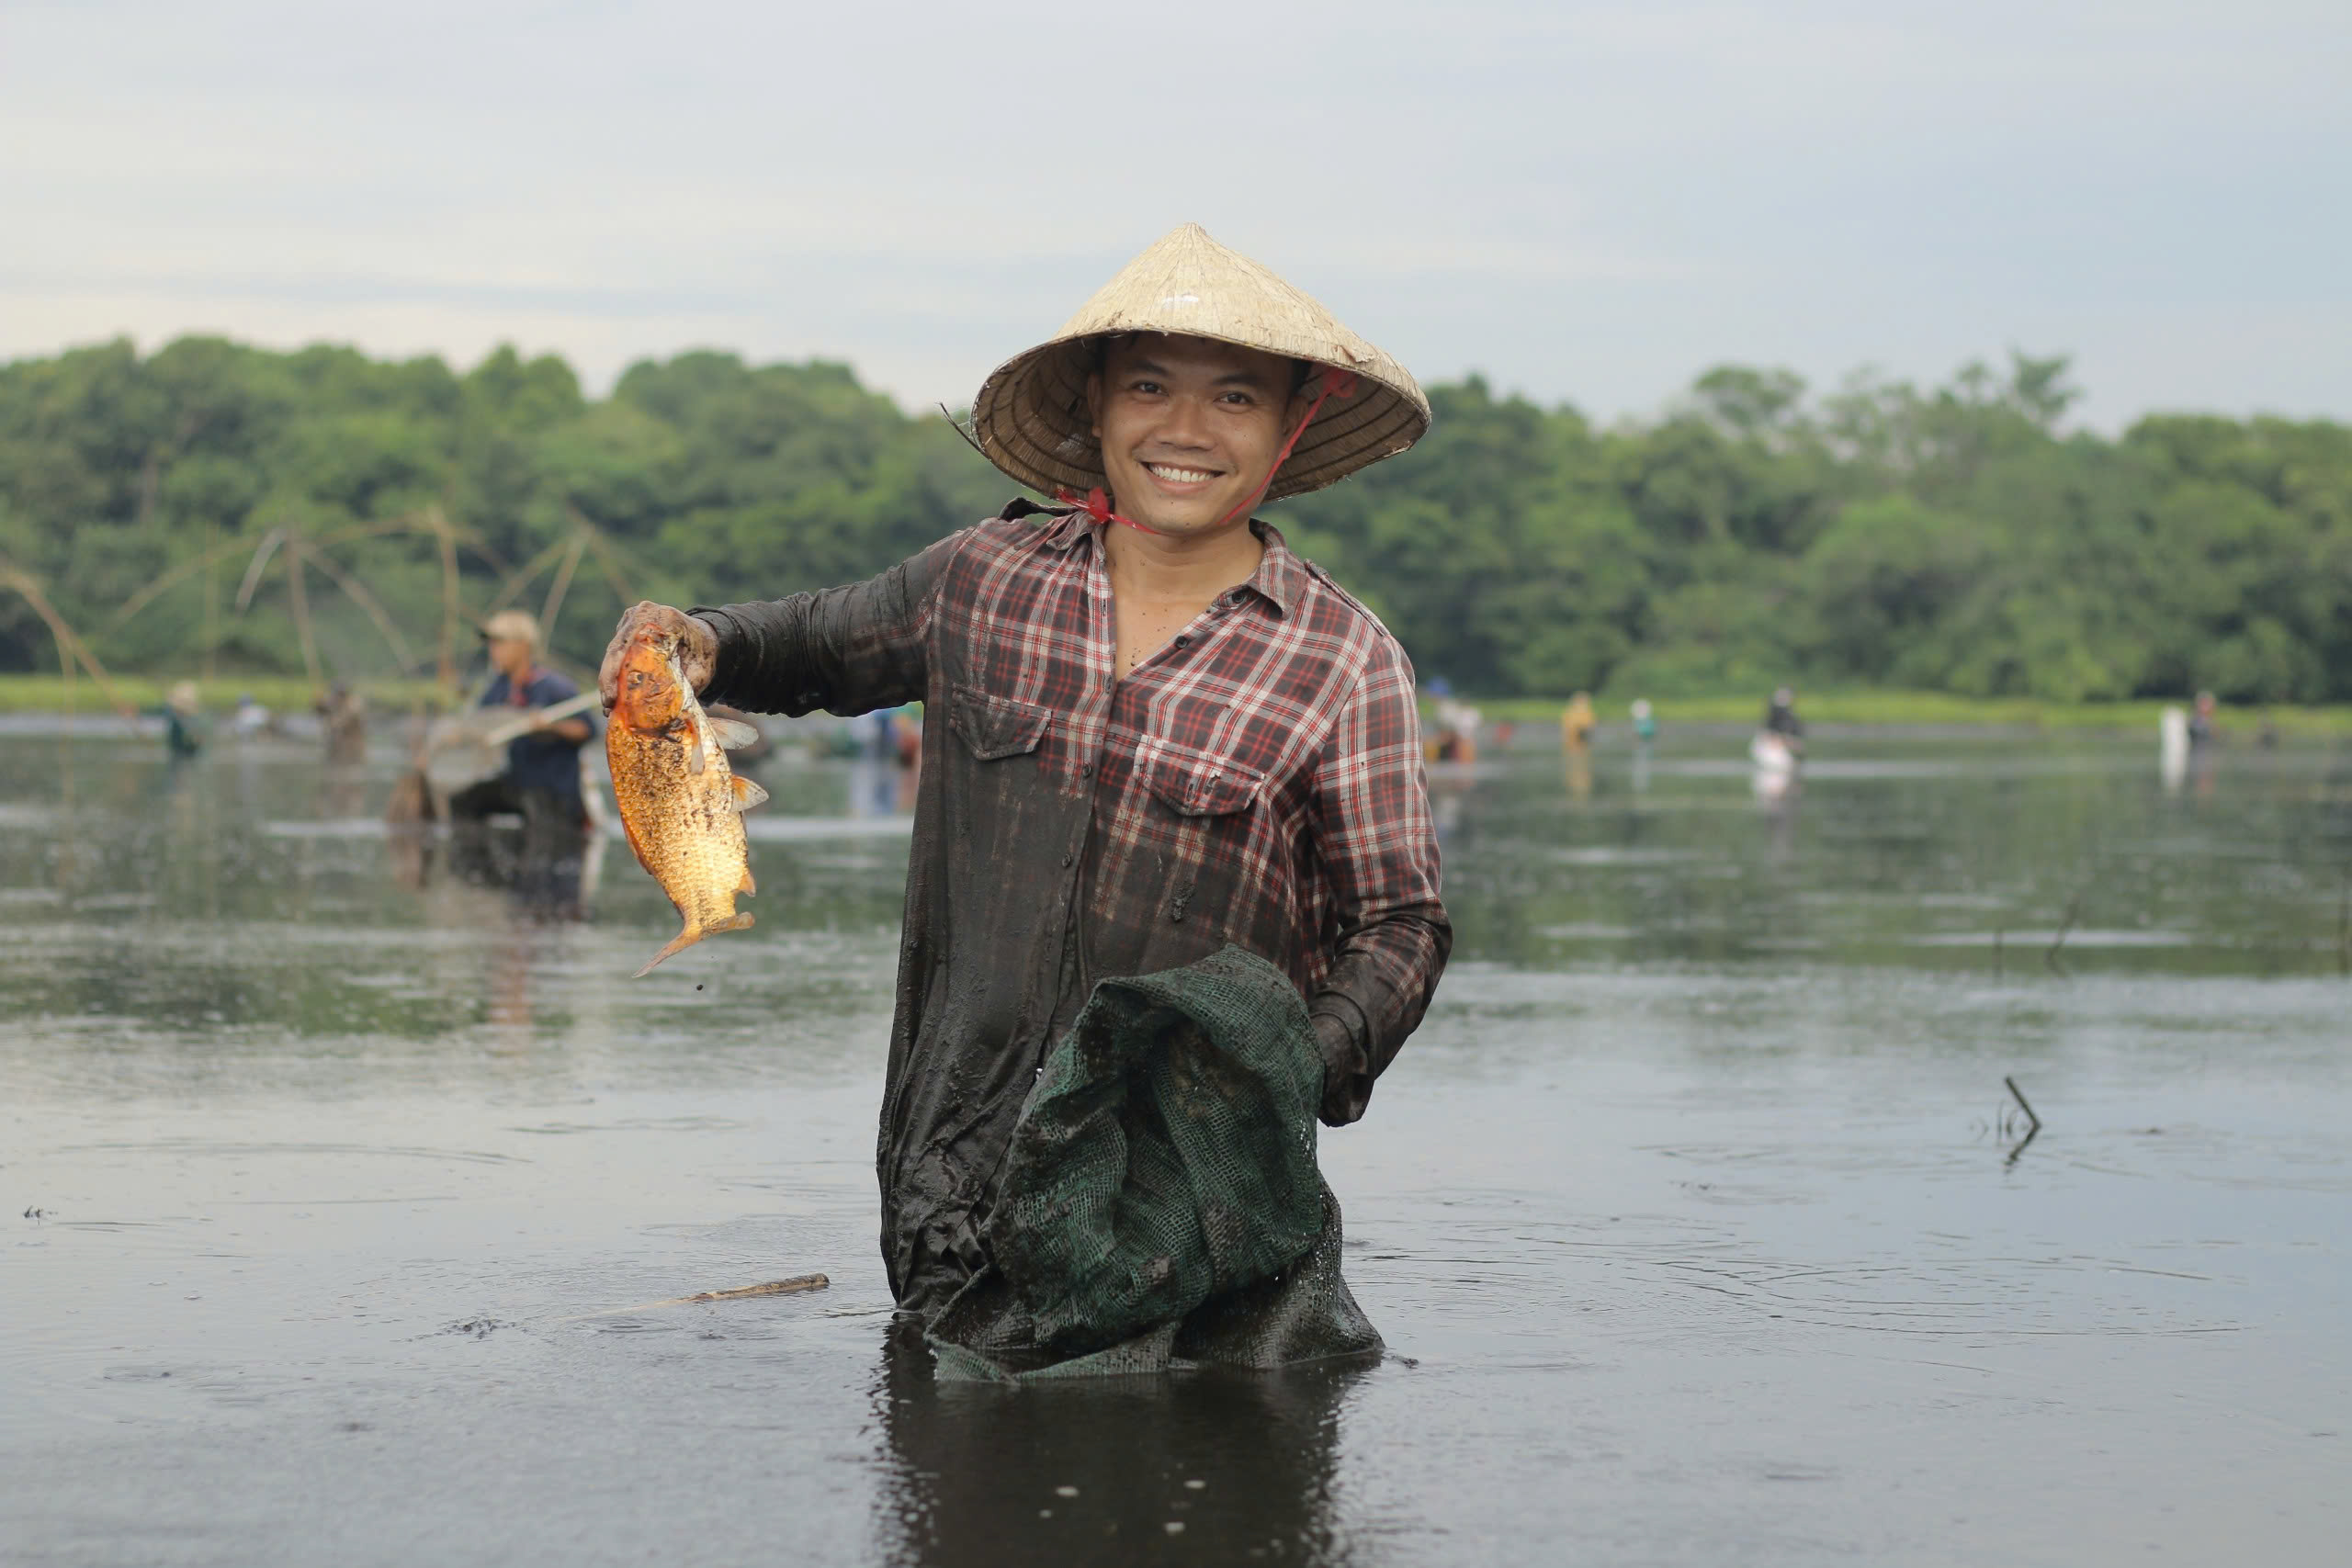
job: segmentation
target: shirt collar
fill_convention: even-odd
[[[1286,618],[1306,587],[1306,572],[1300,560],[1288,547],[1278,530],[1270,524],[1253,519],[1251,525],[1265,547],[1263,556],[1256,571],[1245,585],[1267,599]]]
[[[1081,539],[1091,537],[1095,525],[1082,510],[1072,509],[1058,513],[1052,522],[1046,525],[1041,542],[1044,547],[1059,552],[1066,552]]]
[[[1253,518],[1250,525],[1265,547],[1261,559],[1252,575],[1240,586],[1255,592],[1286,617],[1306,586],[1305,569],[1272,525]],[[1042,542],[1044,547],[1065,553],[1082,539],[1095,540],[1101,529],[1112,525],[1094,522],[1082,511],[1073,511],[1061,516],[1047,531]]]

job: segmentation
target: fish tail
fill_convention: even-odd
[[[671,956],[702,940],[707,933],[705,930],[689,925],[655,954],[653,958],[633,975],[632,978],[642,977]]]
[[[713,934],[749,929],[755,923],[753,915],[748,911],[737,914],[730,919],[700,928],[689,925],[630,977],[635,978],[642,977],[671,956]]]

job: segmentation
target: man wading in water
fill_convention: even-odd
[[[1321,1074],[1320,1118],[1337,1126],[1363,1116],[1374,1081],[1420,1020],[1450,948],[1408,660],[1381,624],[1249,512],[1261,500],[1317,489],[1409,446],[1428,428],[1428,402],[1405,369],[1272,275],[1188,225],[1130,265],[1054,339],[996,370],[974,407],[975,443],[999,468],[1062,503],[1042,509],[1023,501],[861,584],[691,614],[643,603],[625,613],[601,679],[609,712],[618,649],[649,624],[684,633],[686,674],[708,700],[762,712],[855,714],[921,699],[927,716],[878,1156],[885,1259],[899,1303],[931,1319],[985,1267],[1008,1147],[1041,1066],[1101,981],[1189,966],[1231,943],[1271,963],[1304,996]]]

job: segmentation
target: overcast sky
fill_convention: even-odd
[[[1786,364],[1824,386],[1861,364],[1924,381],[2010,348],[2074,354],[2092,423],[2112,428],[2154,407],[2352,417],[2352,5],[2346,0],[1617,3],[1062,4],[403,3],[0,4],[0,359],[130,333],[146,346],[199,330],[282,345],[323,339],[470,363],[501,340],[568,355],[597,390],[633,358],[715,344],[757,358],[838,357],[910,403],[966,401],[992,364],[1046,335],[1130,254],[1184,220],[1272,265],[1430,380],[1481,370],[1500,386],[1609,417],[1653,410],[1715,362]]]

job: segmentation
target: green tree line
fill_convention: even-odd
[[[2117,439],[2064,426],[2075,395],[2064,359],[2014,355],[2002,370],[1972,365],[1935,389],[1860,376],[1817,396],[1786,370],[1718,367],[1657,418],[1608,427],[1467,381],[1433,388],[1434,429],[1415,451],[1268,514],[1387,620],[1423,672],[1484,694],[1725,694],[1788,681],[2076,701],[2214,691],[2234,701],[2352,701],[2352,427],[2177,413],[2144,418]],[[143,356],[124,341],[0,367],[0,560],[29,576],[110,666],[162,673],[303,671],[346,679],[435,669],[446,632],[500,601],[560,610],[555,650],[590,664],[627,595],[704,602],[773,595],[861,577],[998,508],[1014,492],[939,415],[910,416],[837,364],[754,366],[712,351],[634,365],[605,399],[590,399],[563,361],[501,350],[462,374],[435,357],[387,363],[336,346],[276,353],[211,338],[185,338]],[[55,668],[50,630],[22,596],[0,594],[0,670]]]

